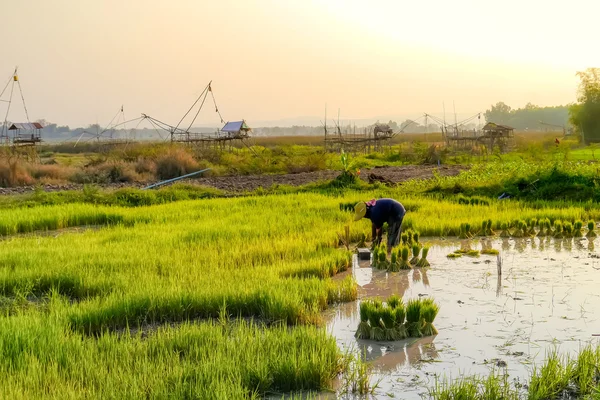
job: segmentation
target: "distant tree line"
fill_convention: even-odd
[[[523,108],[513,109],[503,102],[499,102],[493,106],[484,113],[486,121],[510,126],[518,130],[556,130],[567,126],[569,122],[569,106],[564,106],[542,107],[529,103]]]

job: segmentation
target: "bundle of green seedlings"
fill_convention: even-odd
[[[596,227],[595,221],[590,220],[587,224],[588,232],[586,233],[586,237],[590,238],[596,237],[597,235],[595,231],[595,225]]]
[[[544,218],[539,220],[539,231],[536,236],[543,237],[544,237],[552,234],[551,229],[551,224],[549,219],[548,218]]]
[[[469,239],[473,237],[474,236],[472,232],[471,231],[471,225],[468,223],[462,223],[459,228],[459,236],[458,234],[459,239]]]
[[[360,306],[360,322],[354,337],[361,339],[384,341],[392,341],[401,340],[410,337],[418,337],[434,335],[438,333],[433,324],[439,310],[439,305],[431,298],[409,300],[406,306],[398,295],[391,295],[384,304],[378,299],[363,301]]]
[[[381,269],[387,269],[389,264],[387,258],[387,249],[386,245],[382,243],[374,247],[372,257],[372,264],[374,268]]]
[[[567,221],[563,223],[563,238],[572,238],[574,235],[574,228],[572,223]]]
[[[500,252],[496,249],[491,248],[487,248],[482,250],[481,250],[480,254],[485,255],[498,255],[499,253]]]
[[[492,220],[490,219],[483,221],[481,227],[480,235],[483,236],[494,236],[494,233],[492,229]]]
[[[413,243],[412,248],[412,253],[413,257],[411,259],[409,263],[414,266],[418,266],[417,265],[419,262],[419,254],[421,250],[421,245],[417,243]]]
[[[500,237],[505,238],[509,238],[511,235],[508,224],[506,222],[502,222],[500,226],[501,230]]]
[[[422,250],[421,258],[418,262],[416,266],[417,267],[421,268],[425,268],[430,267],[430,264],[428,260],[427,261],[427,257],[429,250],[429,246],[424,246]]]
[[[391,255],[390,263],[388,267],[388,271],[391,272],[399,272],[400,269],[399,256],[400,249],[397,247],[392,250]]]
[[[518,220],[515,224],[516,228],[512,233],[512,236],[517,238],[521,238],[527,236],[527,226],[526,222],[522,220]]]
[[[528,234],[528,236],[533,237],[535,237],[537,234],[536,229],[535,229],[538,223],[538,220],[534,218],[530,220],[527,223],[529,227]]]
[[[412,266],[409,261],[409,255],[410,249],[406,246],[402,246],[400,250],[399,269],[403,270],[407,270],[412,269]]]
[[[419,242],[420,236],[419,232],[415,231],[411,229],[407,230],[401,234],[401,242],[402,244],[407,246],[411,246],[416,243],[417,245]]]
[[[576,220],[573,226],[573,237],[583,237],[583,233],[582,231],[583,225],[583,221],[579,220]]]
[[[558,220],[555,220],[553,224],[553,237],[556,238],[562,238],[563,236],[563,225],[562,221]]]

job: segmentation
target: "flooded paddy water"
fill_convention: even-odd
[[[326,326],[343,350],[360,351],[373,366],[372,384],[379,383],[372,397],[412,399],[427,397],[428,389],[434,387],[436,380],[454,379],[464,375],[487,375],[493,370],[508,373],[512,380],[526,385],[534,364],[541,364],[548,352],[556,349],[562,354],[573,354],[588,343],[598,343],[592,334],[600,334],[600,257],[594,250],[596,242],[585,238],[565,239],[541,238],[517,239],[437,240],[423,238],[422,242],[432,244],[428,258],[432,266],[425,270],[417,269],[392,273],[371,268],[368,261],[354,260],[353,274],[359,286],[359,301],[339,305],[326,314]],[[360,321],[359,308],[361,300],[379,297],[383,300],[393,293],[407,299],[422,296],[432,296],[441,308],[434,324],[440,333],[434,336],[393,342],[379,342],[355,339],[354,335]],[[446,258],[447,254],[467,244],[474,249],[482,249],[482,240],[499,251],[502,262],[502,276],[497,274],[497,256]]]

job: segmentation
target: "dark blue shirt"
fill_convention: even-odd
[[[405,215],[406,211],[402,204],[395,200],[386,198],[376,200],[375,206],[368,207],[365,217],[371,220],[376,228],[381,228],[385,222],[396,222],[402,219]]]

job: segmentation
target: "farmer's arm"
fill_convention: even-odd
[[[375,223],[372,223],[372,238],[373,242],[377,242],[378,244],[381,240],[382,236],[382,227],[380,227],[378,228]]]

